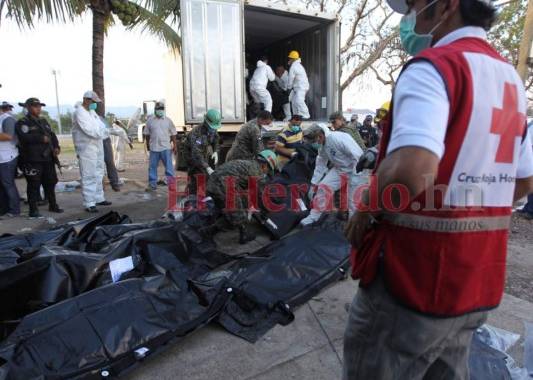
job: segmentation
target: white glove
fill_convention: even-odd
[[[214,152],[211,157],[213,160],[215,165],[219,164],[218,163],[218,158],[219,160],[218,153],[219,152]]]
[[[207,167],[206,172],[207,170],[208,175],[210,176],[214,171],[211,167]]]
[[[316,185],[314,185],[312,184],[309,190],[307,195],[310,202],[312,202],[315,194],[315,191]]]

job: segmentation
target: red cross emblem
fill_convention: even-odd
[[[515,142],[516,137],[522,137],[525,129],[526,115],[518,111],[518,93],[516,85],[505,82],[504,87],[503,108],[493,108],[492,115],[492,120],[490,132],[494,134],[500,135],[500,139],[495,160],[498,163],[513,163]]]

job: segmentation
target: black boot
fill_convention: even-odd
[[[239,244],[245,244],[251,241],[255,240],[256,236],[251,232],[247,230],[246,226],[242,225],[244,226],[239,226]]]
[[[58,213],[62,213],[65,211],[59,207],[56,201],[55,191],[48,189],[47,194],[46,193],[49,203],[49,211],[51,212]]]
[[[30,203],[29,206],[29,217],[32,218],[38,218],[42,217],[38,210],[37,203]]]

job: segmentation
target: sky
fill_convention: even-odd
[[[59,70],[58,80],[59,104],[74,104],[81,99],[84,92],[91,88],[91,58],[92,42],[90,17],[85,17],[80,23],[52,24],[38,23],[33,30],[20,30],[11,20],[3,20],[0,29],[0,40],[3,52],[0,59],[0,100],[23,101],[29,97],[34,96],[51,105],[55,105],[55,90],[52,69]],[[145,99],[159,99],[165,97],[165,63],[164,56],[167,51],[166,47],[155,37],[125,30],[120,24],[111,28],[105,41],[104,72],[107,104],[111,106],[140,106]]]
[[[58,71],[59,104],[73,105],[81,99],[83,92],[91,88],[91,19],[89,15],[76,23],[58,24],[37,23],[32,30],[20,30],[13,21],[3,19],[0,28],[0,39],[2,50],[0,61],[0,99],[19,103],[32,96],[38,97],[52,109],[55,105],[55,95],[53,69]],[[141,106],[143,100],[165,98],[165,74],[166,66],[164,57],[168,49],[155,37],[135,31],[127,31],[120,23],[111,28],[105,41],[104,72],[107,107]],[[357,81],[350,91],[346,92],[342,102],[345,107],[352,107],[375,109],[390,96],[390,91],[378,83],[369,75]]]

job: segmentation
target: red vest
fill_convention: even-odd
[[[360,285],[366,287],[375,279],[381,255],[383,276],[389,292],[402,304],[423,313],[444,317],[461,315],[469,312],[497,307],[501,301],[504,287],[508,231],[520,145],[525,131],[526,98],[522,84],[513,67],[505,62],[486,41],[476,38],[463,38],[445,46],[427,49],[408,63],[423,61],[431,63],[443,78],[450,102],[449,120],[445,137],[445,152],[440,162],[434,190],[425,192],[413,199],[407,208],[399,213],[385,213],[384,219],[367,235],[361,251],[352,251],[353,277],[361,280]],[[384,128],[378,163],[385,157],[393,126],[391,105],[390,117]]]

